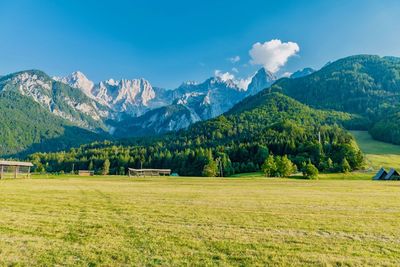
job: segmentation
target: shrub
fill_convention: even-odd
[[[276,176],[277,168],[274,157],[271,155],[269,155],[265,161],[262,166],[262,170],[265,175],[265,176],[270,177]]]
[[[310,162],[307,164],[306,164],[303,170],[303,176],[308,179],[317,179],[318,177],[319,172],[317,168]]]

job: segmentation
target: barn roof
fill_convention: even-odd
[[[18,166],[19,167],[33,167],[33,164],[29,162],[24,162],[12,161],[8,161],[0,160],[0,166],[10,166],[14,167]]]
[[[399,174],[395,169],[391,168],[390,170],[384,178],[385,180],[389,180],[392,179],[392,176],[399,176]]]
[[[387,173],[385,169],[383,168],[381,168],[373,178],[373,180],[379,180],[384,179],[385,176],[386,178]]]

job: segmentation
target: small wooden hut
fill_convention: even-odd
[[[0,179],[2,179],[6,177],[11,177],[15,178],[22,177],[29,178],[30,176],[30,171],[32,166],[33,168],[33,164],[29,162],[10,161],[0,160]]]
[[[79,170],[78,173],[79,176],[94,176],[94,171],[88,170]]]
[[[129,177],[134,176],[170,176],[171,174],[171,169],[135,169],[129,168],[128,171]]]

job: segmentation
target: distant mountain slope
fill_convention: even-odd
[[[156,135],[188,127],[193,123],[201,120],[198,114],[185,105],[180,104],[176,104],[163,107],[149,111],[140,117],[127,119],[120,122],[116,125],[116,129],[114,135],[116,137],[143,136]]]
[[[281,79],[275,84],[273,89],[284,93],[302,102],[316,107],[333,109],[360,114],[367,114],[377,108],[384,103],[391,105],[398,103],[400,96],[400,63],[385,57],[363,55],[344,58],[330,64],[318,71],[310,75],[296,79]]]
[[[230,108],[244,97],[244,92],[232,84],[225,82],[218,78],[211,78],[201,84],[185,85],[178,88],[174,93],[178,96],[171,105],[152,110],[139,117],[126,119],[117,124],[115,135],[121,137],[137,136],[159,134],[186,128],[196,122],[213,118],[221,114]]]
[[[43,72],[35,70],[24,71],[0,77],[0,156],[19,156],[38,151],[53,151],[65,149],[84,143],[102,139],[102,135],[106,129],[103,119],[110,116],[108,108],[101,105],[89,98],[79,90],[53,80]]]
[[[317,70],[315,70],[311,68],[306,68],[299,70],[290,75],[290,78],[294,79],[296,78],[300,78],[311,74],[315,72]]]
[[[103,123],[103,118],[109,118],[111,115],[109,109],[86,96],[82,91],[71,87],[63,83],[55,81],[43,72],[36,70],[18,72],[4,76],[0,80],[0,92],[16,92],[31,99],[37,103],[44,109],[81,127],[97,131],[101,131],[107,129]]]
[[[233,81],[229,80],[225,81],[218,77],[208,78],[204,83],[186,83],[181,86],[172,92],[174,101],[171,105],[152,110],[137,118],[130,118],[119,123],[115,132],[116,136],[123,136],[125,137],[167,133],[165,132],[174,131],[186,128],[196,122],[216,117],[227,111],[234,105],[246,97],[247,92],[239,88]],[[259,84],[263,84],[261,80]]]
[[[261,68],[254,76],[251,81],[247,89],[247,95],[253,95],[271,86],[277,79],[277,77],[272,73],[268,71],[264,68]]]
[[[54,151],[66,149],[96,140],[102,140],[101,136],[97,134],[79,127],[53,114],[27,96],[23,96],[17,92],[13,91],[0,91],[0,157],[14,157],[23,156],[38,151]]]
[[[392,57],[383,57],[367,55],[359,55],[345,58],[329,64],[320,70],[310,75],[295,79],[282,79],[278,81],[272,86],[272,90],[284,93],[296,99],[301,102],[317,108],[331,109],[363,115],[371,121],[372,125],[368,124],[364,127],[375,130],[370,131],[375,138],[400,144],[400,119],[396,115],[400,110],[399,106],[400,100],[400,59]],[[389,119],[391,123],[391,127],[385,127]]]

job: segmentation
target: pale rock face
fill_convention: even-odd
[[[178,104],[187,105],[189,103],[190,99],[201,96],[206,96],[204,95],[206,94],[197,92],[193,92],[191,93],[186,93],[180,98],[175,102]]]
[[[70,85],[71,87],[81,89],[83,93],[85,93],[87,96],[92,97],[92,90],[94,86],[94,83],[87,78],[82,72],[78,71],[76,71],[66,77],[53,77],[54,80]]]
[[[69,106],[82,113],[88,115],[93,118],[93,119],[98,121],[101,120],[101,116],[98,113],[94,105],[91,104],[93,103],[81,103],[77,102],[74,100],[67,97],[65,97],[65,101]]]
[[[102,82],[95,86],[92,92],[93,95],[99,102],[104,104],[118,112],[125,112],[131,115],[136,116],[143,114],[142,110],[148,110],[149,102],[156,97],[155,91],[147,80],[142,79],[126,80],[125,79],[118,81],[111,79],[106,81]]]
[[[81,118],[79,114],[86,114],[101,125],[102,119],[108,117],[108,110],[104,107],[98,106],[97,102],[88,98],[82,101],[83,98],[75,98],[75,96],[68,94],[68,90],[62,91],[53,91],[59,89],[53,80],[49,78],[46,74],[39,71],[25,71],[12,76],[7,82],[12,85],[22,95],[27,96],[55,115],[61,117],[82,127],[89,128],[95,128],[87,121]],[[81,86],[90,85],[90,84],[83,74],[77,72],[68,77],[68,81],[75,84],[75,86]],[[64,109],[63,104],[69,105],[70,109]]]
[[[252,95],[256,94],[264,89],[265,89],[271,86],[277,79],[277,77],[272,73],[268,71],[264,68],[261,68],[255,75],[250,83],[248,87],[247,92],[248,95]]]
[[[67,120],[76,124],[81,127],[87,128],[91,128],[90,127],[85,121],[81,120],[79,120],[69,114],[66,113],[62,111],[57,108],[53,109],[52,113]]]
[[[126,113],[132,116],[138,116],[151,109],[151,101],[157,97],[154,89],[148,81],[144,79],[136,79],[130,80],[126,79],[118,80],[111,79],[95,84],[91,81],[81,72],[75,72],[64,78],[55,77],[54,79],[60,81],[73,87],[81,90],[88,96],[95,100],[99,103],[108,107],[118,113]]]
[[[47,109],[51,111],[52,102],[51,93],[51,88],[52,86],[51,81],[47,81],[41,77],[35,74],[25,72],[19,74],[12,79],[12,84],[18,86],[18,89],[21,94],[30,97],[35,101]]]

